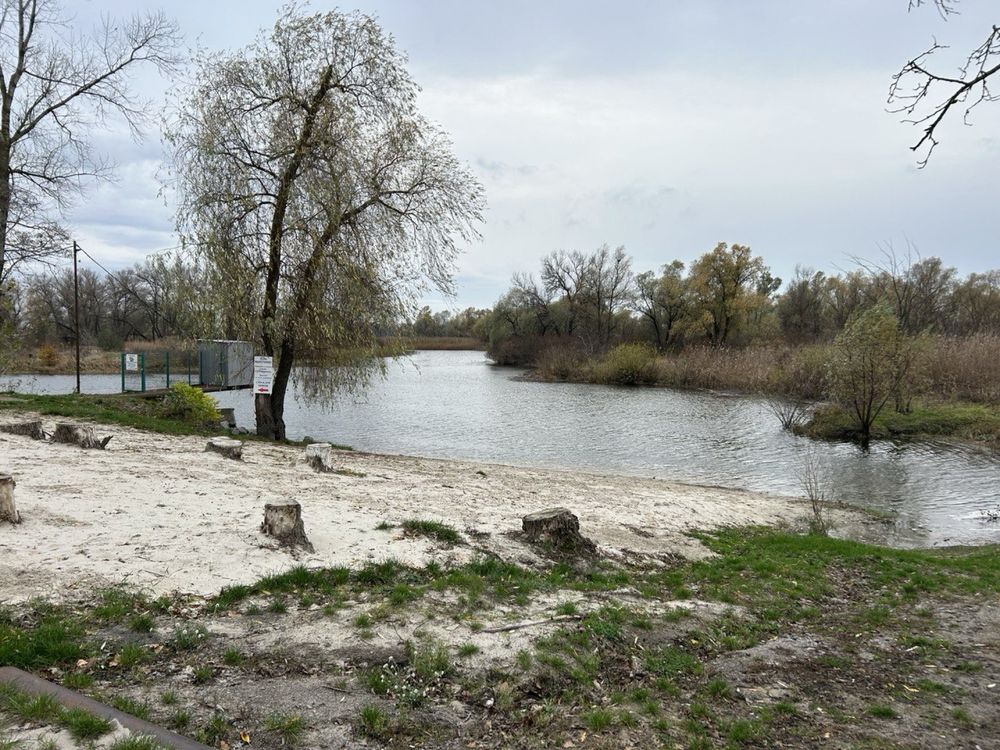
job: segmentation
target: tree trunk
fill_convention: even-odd
[[[93,426],[68,423],[57,423],[55,431],[52,438],[53,442],[71,444],[88,449],[104,449],[112,438],[111,436],[101,439],[97,437]]]
[[[524,516],[522,520],[522,527],[525,534],[530,541],[548,544],[562,550],[596,552],[596,545],[590,540],[580,534],[579,520],[573,513],[564,508],[552,508]]]
[[[305,453],[305,462],[311,466],[315,471],[323,473],[331,471],[333,467],[331,455],[332,451],[332,447],[330,443],[315,443],[307,445]]]
[[[300,505],[297,501],[282,501],[265,505],[263,522],[260,529],[263,533],[276,539],[283,545],[294,546],[299,546],[310,552],[314,551],[313,545],[309,541],[305,534]]]
[[[0,424],[0,432],[10,434],[27,436],[37,440],[43,440],[45,436],[41,421],[24,422]]]
[[[14,488],[16,484],[12,476],[0,474],[0,523],[7,522],[14,524],[19,524],[21,519],[14,502]]]
[[[243,442],[226,437],[215,437],[210,439],[206,445],[205,450],[209,452],[215,452],[229,459],[238,460],[242,459]]]

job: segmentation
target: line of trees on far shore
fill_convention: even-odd
[[[592,358],[621,343],[645,343],[660,351],[677,350],[691,344],[717,347],[741,347],[759,343],[796,345],[832,341],[857,314],[882,304],[893,312],[904,335],[927,333],[957,336],[1000,335],[1000,269],[963,276],[936,257],[920,258],[911,250],[899,253],[887,246],[878,261],[855,260],[856,269],[833,275],[799,266],[785,285],[749,246],[721,243],[688,265],[675,259],[655,271],[633,272],[632,261],[623,248],[601,247],[592,252],[555,252],[542,259],[539,275],[515,274],[511,286],[480,325],[480,333],[488,340],[490,357],[501,364],[533,365],[544,351],[555,347]]]

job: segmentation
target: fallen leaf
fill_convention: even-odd
[[[249,733],[245,731],[240,731],[240,737],[241,741],[245,744],[251,744],[251,737]]]

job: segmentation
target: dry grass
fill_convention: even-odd
[[[1000,336],[990,335],[980,335],[968,338],[940,337],[933,339],[927,351],[924,369],[926,390],[935,396],[979,403],[1000,404]]]

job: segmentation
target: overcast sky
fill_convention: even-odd
[[[977,110],[971,129],[954,120],[942,130],[942,144],[923,171],[909,149],[919,132],[885,111],[890,74],[936,39],[953,47],[937,63],[952,71],[962,52],[979,44],[999,17],[994,0],[962,0],[961,15],[944,22],[932,7],[907,13],[907,0],[685,0],[589,2],[578,0],[382,0],[338,6],[373,13],[406,53],[421,89],[420,108],[453,136],[456,150],[486,186],[489,208],[481,242],[468,247],[459,264],[457,300],[427,299],[436,309],[491,305],[507,287],[512,271],[537,269],[540,257],[556,249],[592,250],[603,243],[626,246],[638,272],[678,258],[688,262],[721,241],[749,244],[784,279],[798,263],[829,271],[850,267],[850,256],[876,256],[879,243],[914,244],[923,256],[938,255],[964,273],[1000,266],[996,228],[1000,175],[1000,103]],[[127,265],[154,250],[176,245],[171,208],[160,195],[157,175],[164,154],[158,131],[138,144],[113,131],[99,135],[97,143],[119,162],[119,182],[90,191],[69,216],[77,238],[108,267]],[[76,0],[67,6],[85,28],[102,12],[113,16],[162,7],[177,20],[189,43],[212,49],[241,47],[275,20],[278,3],[259,0]],[[162,104],[166,84],[145,75],[135,83]],[[313,1],[316,11],[336,6]]]

